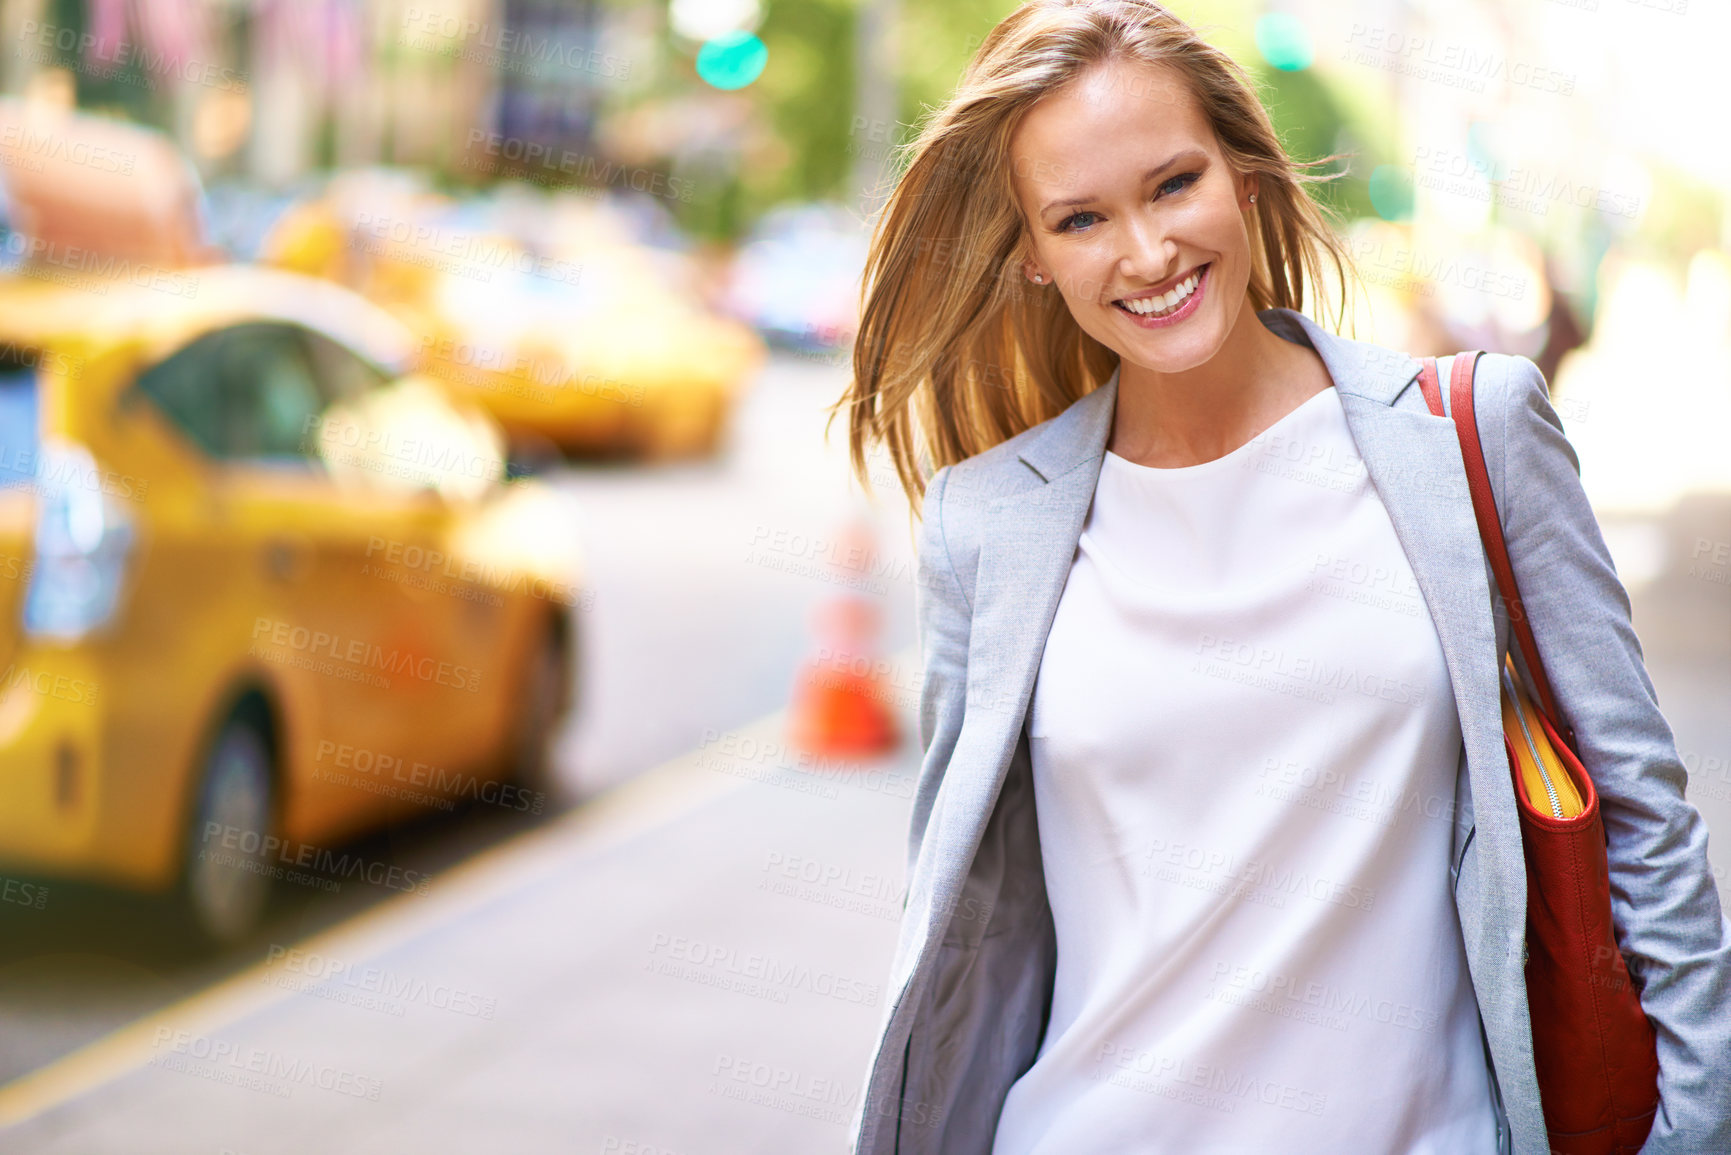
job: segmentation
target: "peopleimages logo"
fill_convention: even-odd
[[[1441,1022],[1440,1012],[1405,1002],[1352,990],[1292,974],[1264,971],[1248,966],[1216,961],[1210,980],[1216,985],[1207,997],[1285,1017],[1296,1007],[1312,1008],[1326,1019],[1316,1024],[1345,1030],[1347,1019],[1357,1019],[1419,1032],[1436,1033]],[[1245,997],[1235,1003],[1232,993]]]
[[[0,128],[0,143],[10,150],[21,151],[33,160],[62,160],[75,166],[124,175],[133,173],[137,156],[69,136],[65,132],[39,131],[25,124],[13,123]],[[32,171],[40,171],[42,166],[37,164]]]
[[[369,537],[365,555],[370,565],[376,558],[401,569],[472,585],[484,586],[506,593],[523,595],[574,607],[584,600],[581,594],[593,591],[580,591],[572,584],[488,561],[449,553],[417,544],[394,541],[377,535]]]
[[[450,810],[459,798],[540,815],[545,805],[545,793],[528,791],[517,784],[446,769],[442,767],[325,739],[318,742],[313,777],[315,781],[326,781]]]
[[[396,648],[389,649],[360,638],[344,639],[333,633],[262,617],[256,619],[252,634],[254,656],[269,658],[269,654],[259,651],[260,641],[310,657],[328,658],[360,673],[375,669],[440,685],[477,692],[480,674],[478,669],[448,662]]]
[[[1259,858],[1242,858],[1235,853],[1191,843],[1153,839],[1145,852],[1144,873],[1152,873],[1157,879],[1224,893],[1276,907],[1285,906],[1284,897],[1297,895],[1349,909],[1371,910],[1377,897],[1375,888],[1345,883]],[[1217,887],[1197,884],[1205,876],[1214,876],[1236,886]]]
[[[275,985],[305,993],[331,988],[344,989],[393,1001],[397,1004],[418,1003],[434,1009],[493,1021],[497,1007],[496,998],[449,984],[397,972],[378,966],[363,966],[329,955],[273,944],[267,950],[266,966],[283,970]]]
[[[289,1096],[293,1085],[303,1085],[377,1102],[382,1094],[382,1081],[350,1070],[289,1055],[266,1048],[242,1046],[229,1041],[166,1027],[157,1027],[151,1045],[158,1053],[151,1058],[148,1065],[208,1077],[208,1071],[187,1067],[185,1060],[192,1059],[218,1069],[231,1068],[232,1074],[251,1076],[264,1082],[251,1088]],[[273,1087],[268,1080],[280,1080]]]
[[[367,465],[370,457],[376,460],[375,470],[381,471],[386,462],[404,466],[393,470],[395,475],[434,479],[441,477],[462,477],[501,481],[506,473],[506,459],[493,453],[471,451],[467,445],[420,437],[401,437],[394,430],[368,428],[357,421],[337,415],[315,415],[304,419],[302,448],[331,457],[341,448],[358,452],[341,458],[346,464]]]
[[[426,894],[431,880],[430,874],[347,853],[339,854],[331,849],[214,821],[207,821],[202,832],[203,847],[198,852],[199,859],[281,878],[281,866],[316,872],[324,881],[357,880],[395,890]],[[269,862],[273,857],[279,866]]]
[[[189,299],[197,297],[200,281],[195,275],[131,260],[102,250],[45,240],[13,230],[0,239],[0,250],[8,259],[24,266],[26,272],[35,277],[75,285],[96,296],[106,296],[113,285],[123,281],[133,286]]]
[[[45,453],[39,445],[0,445],[0,472],[21,475],[25,480],[7,487],[13,492],[24,490],[46,496],[74,489],[137,501],[146,500],[149,489],[149,480],[98,466],[86,458],[64,454]]]
[[[62,57],[71,56],[82,62],[78,67],[93,74],[124,83],[129,82],[125,69],[134,66],[144,78],[145,86],[155,89],[168,80],[231,92],[245,92],[249,88],[246,75],[234,69],[125,40],[100,37],[90,31],[28,19],[23,22],[15,55],[39,64],[62,66]]]
[[[455,46],[455,53],[462,58],[495,64],[502,69],[532,76],[542,75],[535,66],[550,64],[608,79],[629,80],[632,61],[593,49],[587,42],[568,43],[530,30],[454,16],[442,6],[423,8],[411,6],[405,11],[403,43],[424,50],[437,50],[441,40]]]
[[[1312,687],[1320,691],[1345,690],[1403,705],[1417,705],[1423,701],[1425,687],[1344,663],[1330,663],[1327,659],[1292,653],[1286,650],[1250,642],[1225,639],[1204,631],[1199,637],[1196,651],[1209,666],[1229,670],[1236,669],[1299,686]],[[1214,672],[1209,668],[1200,672]]]
[[[1157,1094],[1195,1089],[1197,1103],[1232,1114],[1240,1103],[1248,1101],[1314,1115],[1322,1115],[1328,1106],[1326,1093],[1261,1077],[1255,1073],[1216,1062],[1201,1061],[1187,1056],[1172,1055],[1111,1041],[1101,1041],[1094,1050],[1094,1070],[1090,1078],[1106,1078],[1120,1086]],[[1111,1075],[1106,1068],[1117,1068]]]
[[[48,889],[40,884],[22,881],[17,879],[0,877],[0,902],[15,904],[40,910],[45,908],[48,894]]]
[[[626,188],[663,199],[675,199],[688,203],[693,200],[694,186],[690,180],[641,167],[619,164],[607,159],[566,149],[555,150],[540,142],[472,129],[466,138],[464,167],[475,167],[475,153],[551,172],[594,186]]]
[[[76,704],[94,705],[98,690],[98,684],[62,674],[32,669],[9,662],[0,672],[0,697],[22,686],[43,697],[50,697]]]

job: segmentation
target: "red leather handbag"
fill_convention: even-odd
[[[1474,416],[1472,382],[1479,351],[1457,354],[1452,366],[1449,410],[1456,424],[1478,528],[1541,708],[1536,708],[1525,693],[1511,656],[1505,659],[1502,699],[1505,744],[1514,781],[1528,885],[1526,978],[1536,1070],[1551,1150],[1556,1155],[1635,1155],[1648,1137],[1659,1099],[1655,1034],[1616,942],[1610,898],[1606,839],[1594,786],[1579,758],[1575,736],[1558,710],[1517,587],[1488,478]],[[1424,358],[1419,384],[1432,413],[1445,416],[1435,358]]]

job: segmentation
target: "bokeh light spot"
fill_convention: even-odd
[[[1286,13],[1270,13],[1259,18],[1256,22],[1254,36],[1257,47],[1269,64],[1281,71],[1300,71],[1310,67],[1314,59],[1314,51],[1306,28],[1298,18]]]
[[[1506,166],[1497,159],[1489,126],[1483,122],[1472,122],[1467,128],[1467,146],[1468,160],[1472,173],[1494,183],[1507,179]]]
[[[717,37],[704,43],[697,54],[696,69],[701,78],[714,87],[727,90],[743,88],[753,82],[762,72],[767,62],[767,46],[754,34],[740,32]]]
[[[1414,200],[1412,175],[1406,168],[1394,165],[1380,165],[1372,172],[1368,181],[1368,194],[1373,208],[1384,220],[1395,221],[1411,218]]]

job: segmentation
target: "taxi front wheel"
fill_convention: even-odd
[[[570,704],[572,652],[569,623],[556,621],[541,631],[526,664],[525,677],[518,699],[509,770],[511,780],[525,789],[542,794],[554,806],[565,800],[554,759],[553,742]]]
[[[180,906],[191,931],[209,945],[225,945],[243,937],[258,924],[271,890],[272,868],[269,854],[275,815],[272,788],[272,757],[268,740],[255,722],[240,714],[228,719],[212,744],[202,772],[187,841]]]

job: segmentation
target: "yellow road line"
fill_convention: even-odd
[[[575,856],[593,854],[672,821],[747,784],[745,779],[700,768],[696,753],[687,753],[610,789],[557,820],[498,844],[438,876],[428,895],[400,894],[296,945],[305,952],[358,961],[375,956],[478,907]],[[218,983],[148,1015],[0,1087],[0,1129],[20,1124],[147,1064],[156,1052],[159,1029],[207,1036],[300,992],[265,980],[272,966],[262,961]],[[783,709],[736,732],[742,735],[779,740],[787,720]]]

